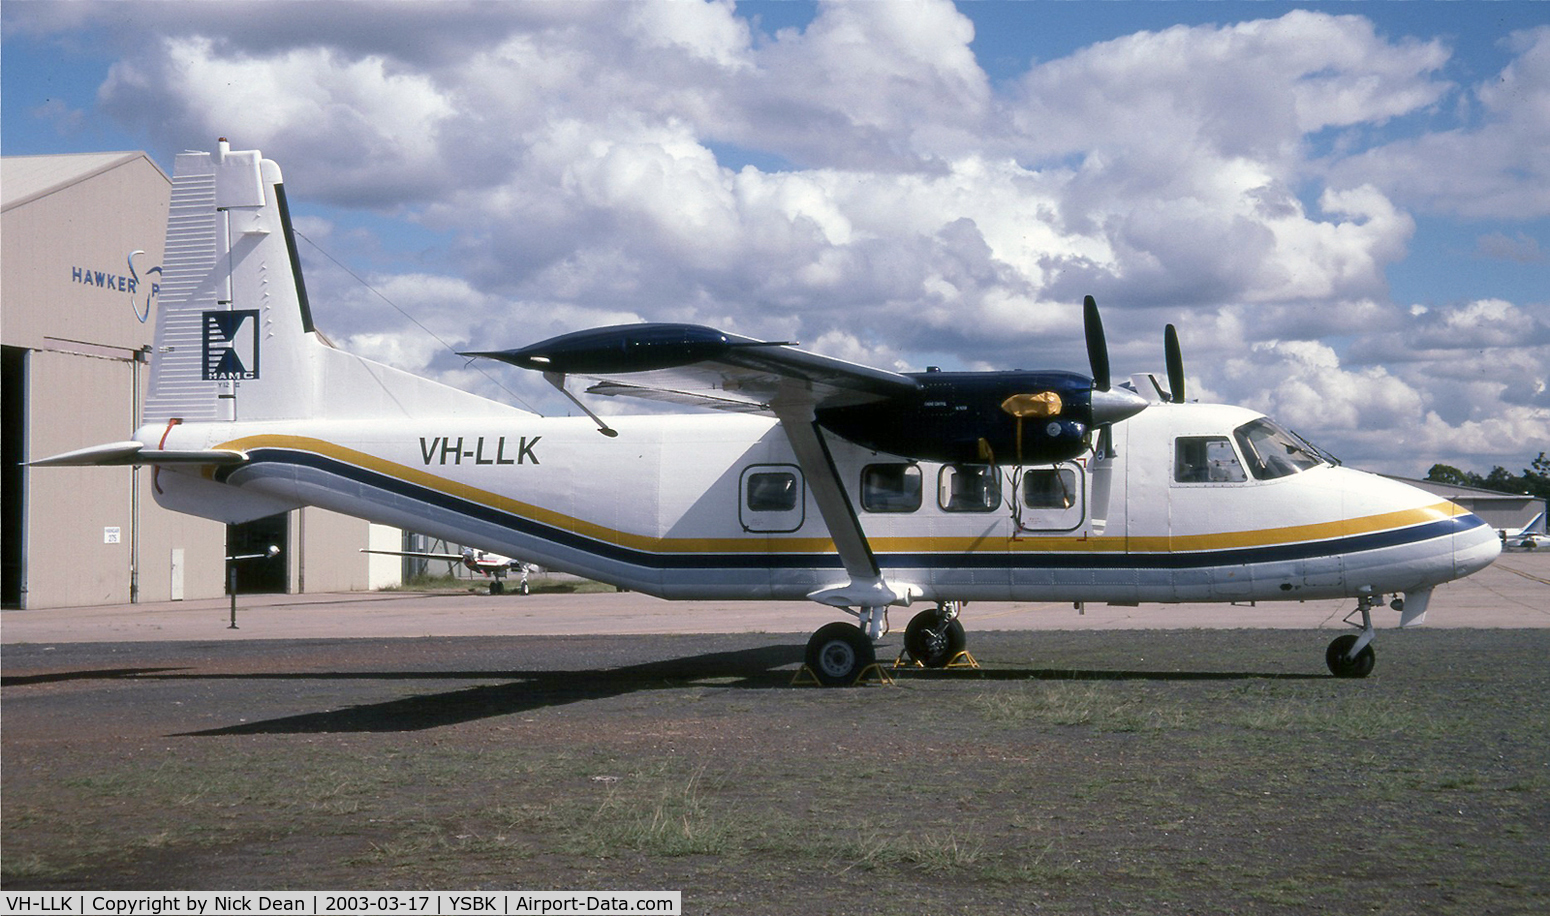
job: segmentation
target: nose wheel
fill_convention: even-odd
[[[1366,678],[1371,672],[1375,664],[1375,653],[1373,647],[1369,644],[1356,651],[1352,651],[1358,640],[1358,636],[1354,634],[1347,634],[1337,638],[1330,643],[1326,652],[1326,663],[1331,673],[1337,678]]]
[[[1358,608],[1346,618],[1349,623],[1351,617],[1360,614],[1362,622],[1358,626],[1362,632],[1355,634],[1348,634],[1335,638],[1326,649],[1326,665],[1336,678],[1366,678],[1375,666],[1375,653],[1371,644],[1375,635],[1371,619],[1371,608],[1377,599],[1367,594],[1358,598]]]

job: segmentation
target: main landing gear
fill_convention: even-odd
[[[1371,608],[1382,599],[1371,595],[1363,595],[1358,598],[1358,608],[1345,618],[1349,623],[1351,617],[1360,614],[1362,622],[1359,626],[1361,633],[1341,635],[1331,642],[1326,651],[1326,664],[1332,674],[1340,678],[1366,678],[1375,666],[1375,653],[1371,643],[1375,635],[1371,619]]]
[[[905,650],[914,661],[927,668],[944,668],[965,649],[966,639],[964,628],[958,619],[962,606],[961,602],[942,602],[936,608],[921,612],[914,616],[906,628],[904,642]]]
[[[503,594],[505,590],[505,584],[501,575],[495,575],[489,585],[489,594],[493,596]],[[530,592],[530,586],[527,572],[524,570],[518,583],[517,588],[520,595],[527,596]]]
[[[875,640],[886,632],[885,608],[867,608],[859,612],[860,625],[835,621],[818,629],[807,643],[805,661],[814,678],[823,686],[848,686],[856,683],[868,667],[876,663]],[[944,668],[965,649],[966,639],[964,628],[958,618],[962,606],[961,602],[942,602],[936,607],[916,614],[906,628],[904,639],[905,650],[913,660],[928,668]]]

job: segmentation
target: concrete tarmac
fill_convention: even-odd
[[[665,601],[638,594],[606,592],[489,596],[481,593],[379,592],[238,596],[237,629],[230,629],[230,600],[220,599],[3,612],[0,616],[0,643],[34,643],[275,639],[739,633],[809,633],[827,621],[845,616],[809,602],[727,601]],[[981,602],[968,605],[962,618],[968,630],[1055,630],[1241,628],[1309,629],[1346,627],[1342,620],[1356,607],[1353,599],[1299,602],[1264,602],[1254,606],[1216,603],[1148,604],[1132,607],[1091,604],[1079,611],[1067,602]],[[1432,627],[1550,628],[1550,553],[1511,552],[1479,574],[1437,587],[1424,625]],[[890,628],[899,631],[922,605],[892,610]],[[1385,609],[1374,615],[1378,628],[1396,627],[1400,615]]]

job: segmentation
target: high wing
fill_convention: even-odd
[[[406,557],[431,560],[442,560],[462,563],[465,559],[465,555],[457,553],[447,553],[408,551],[396,551],[361,548],[360,553]]]
[[[1095,302],[1089,296],[1083,304],[1092,377],[1057,371],[900,374],[799,350],[789,343],[761,341],[698,325],[657,323],[615,326],[574,332],[517,349],[469,353],[537,371],[591,417],[605,436],[618,434],[565,387],[568,376],[594,380],[588,394],[635,397],[722,410],[772,413],[781,425],[812,488],[813,496],[850,581],[816,591],[807,597],[837,607],[856,608],[875,638],[882,608],[907,603],[919,592],[908,584],[886,582],[837,469],[826,438],[831,435],[872,450],[930,461],[995,463],[997,455],[1013,458],[1019,465],[1069,459],[1091,448],[1091,433],[1140,411],[1147,403],[1135,394],[1110,388],[1107,353]]]
[[[538,568],[524,561],[493,553],[471,550],[464,553],[414,551],[402,551],[362,548],[361,553],[414,558],[432,560],[441,560],[460,563],[475,571],[485,571],[497,569],[536,569]]]
[[[579,331],[513,350],[463,354],[488,357],[540,372],[565,394],[564,378],[575,375],[595,380],[587,393],[639,397],[676,404],[742,412],[769,412],[778,417],[813,488],[815,498],[849,578],[849,583],[813,593],[813,600],[839,607],[881,608],[894,603],[908,604],[913,589],[886,584],[816,423],[816,412],[916,398],[922,387],[915,378],[800,350],[787,343],[760,341],[697,325],[650,323]],[[605,433],[612,433],[598,417],[592,415]]]
[[[797,349],[788,343],[761,341],[694,324],[648,323],[583,330],[512,350],[471,352],[462,355],[487,357],[559,377],[577,376],[594,382],[586,393],[609,396],[631,396],[675,404],[741,412],[776,412],[797,404],[814,410],[859,405],[915,394],[920,383],[907,376]]]

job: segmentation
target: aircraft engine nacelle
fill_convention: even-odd
[[[818,410],[816,420],[827,429],[851,442],[879,451],[922,460],[957,463],[1045,464],[1075,458],[1090,447],[1090,430],[1133,414],[1145,404],[1128,391],[1095,391],[1090,377],[1062,371],[942,372],[910,373],[919,384],[918,395],[875,403]]]

